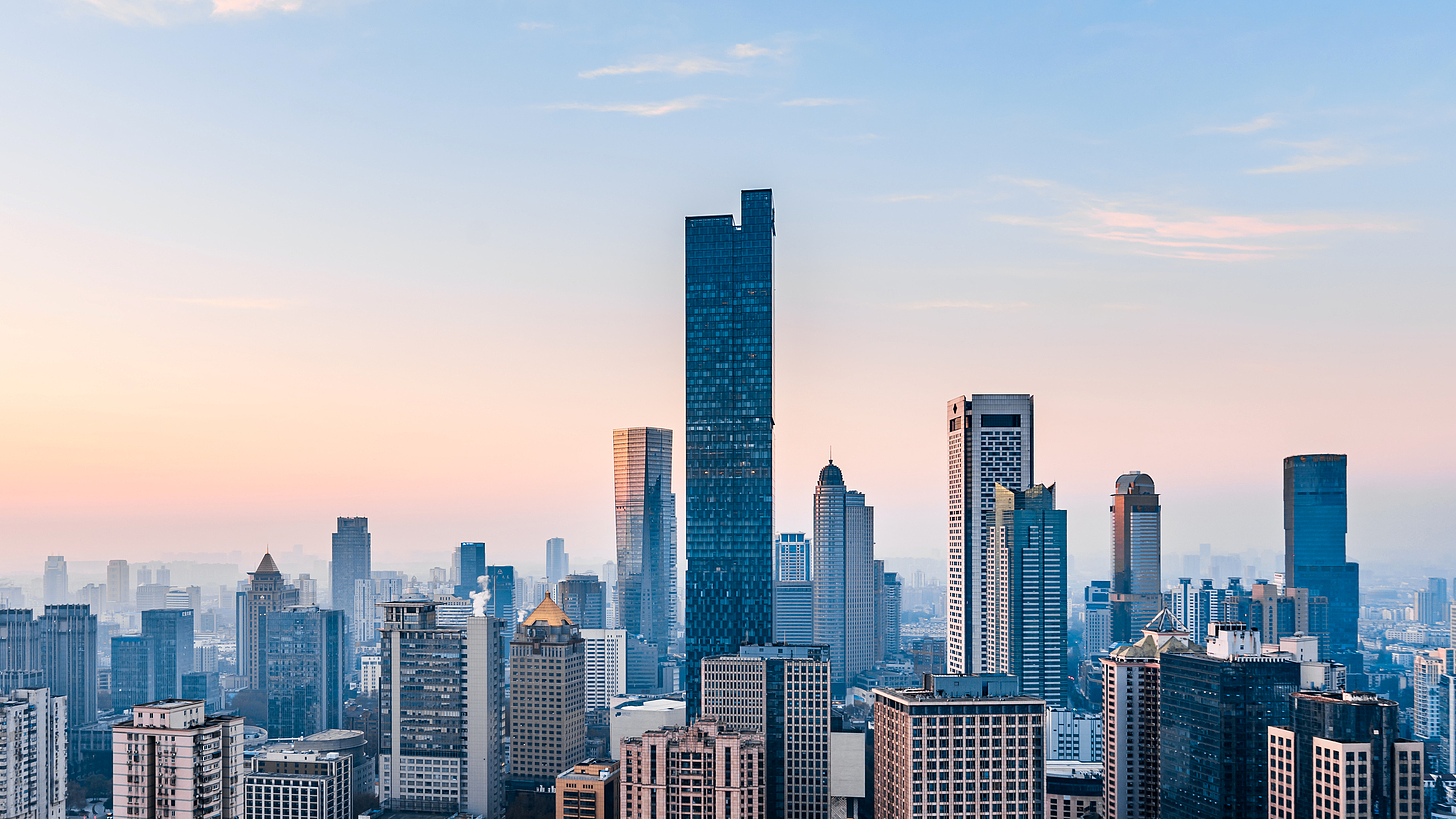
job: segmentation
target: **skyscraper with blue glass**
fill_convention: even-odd
[[[687,665],[685,684],[690,719],[700,713],[700,664],[704,658],[737,653],[740,645],[772,642],[773,540],[773,315],[772,311],[774,218],[771,189],[741,191],[741,223],[736,225],[731,215],[686,218],[686,576],[685,613]]]
[[[1312,454],[1287,457],[1284,462],[1285,584],[1286,588],[1308,588],[1310,597],[1323,596],[1328,599],[1330,648],[1337,655],[1358,650],[1359,565],[1346,560],[1347,507],[1347,456],[1340,454]]]

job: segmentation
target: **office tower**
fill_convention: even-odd
[[[621,763],[621,819],[757,819],[777,816],[765,808],[763,798],[765,755],[762,734],[736,732],[712,719],[697,720],[692,726],[649,731],[621,741],[618,752]]]
[[[108,565],[106,586],[107,590],[107,598],[114,608],[123,608],[128,606],[132,600],[130,571],[127,560],[111,560]]]
[[[1117,645],[1101,660],[1103,673],[1104,763],[1104,809],[1108,819],[1156,819],[1160,816],[1159,675],[1162,658],[1172,654],[1203,654],[1203,650],[1165,609],[1143,629],[1143,636],[1138,642]]]
[[[883,634],[882,642],[884,647],[883,660],[888,661],[898,656],[901,650],[902,591],[898,573],[886,571],[883,575],[883,593],[878,606]]]
[[[618,614],[618,577],[617,562],[609,561],[602,565],[601,574],[602,581],[606,584],[607,618],[607,628],[620,628],[617,618]]]
[[[617,819],[619,812],[619,762],[610,760],[590,760],[576,765],[558,775],[555,782],[556,804],[556,818],[561,819]]]
[[[1268,729],[1269,819],[1361,819],[1365,817],[1390,817],[1394,819],[1414,819],[1425,815],[1422,787],[1424,744],[1398,739],[1397,703],[1364,692],[1298,693],[1292,695],[1292,725]]]
[[[999,484],[1013,490],[1022,490],[1034,484],[1033,396],[1029,395],[962,395],[947,403],[949,508],[948,514],[947,658],[951,674],[980,673],[989,670],[987,646],[987,576],[985,568],[995,513],[995,487]]]
[[[769,643],[773,638],[773,299],[773,256],[774,216],[771,189],[741,191],[741,224],[735,225],[732,215],[689,217],[685,224],[686,264],[686,552],[686,687],[689,720],[697,716],[700,691],[699,665],[704,657],[735,653],[739,645]]]
[[[606,607],[605,584],[598,579],[596,575],[586,574],[573,574],[565,577],[557,585],[556,600],[569,619],[582,628],[605,629],[605,611]]]
[[[141,636],[119,636],[112,638],[111,697],[113,709],[120,712],[133,706],[157,701],[155,677],[156,665],[153,659],[153,642]]]
[[[841,470],[831,462],[821,470],[814,494],[813,643],[830,647],[832,658],[832,681],[837,696],[855,676],[873,665],[875,612],[873,581],[873,508],[865,505],[863,493],[846,490]]]
[[[284,609],[266,612],[261,618],[262,652],[261,677],[268,701],[268,721],[266,727],[270,737],[303,737],[326,730],[343,728],[344,689],[346,646],[343,612],[302,606],[291,606]]]
[[[1086,656],[1095,658],[1105,656],[1113,643],[1110,598],[1111,581],[1092,581],[1084,590],[1084,621],[1083,648]]]
[[[1346,560],[1347,503],[1346,482],[1346,455],[1293,455],[1284,460],[1285,586],[1307,588],[1311,596],[1324,596],[1329,604],[1331,654],[1338,655],[1359,650],[1357,628],[1359,612],[1359,565]]]
[[[677,584],[677,527],[676,502],[672,481],[673,431],[649,426],[613,430],[617,589],[615,603],[618,618],[616,627],[635,635],[641,635],[665,656],[677,630],[678,593]]]
[[[513,566],[486,566],[486,590],[489,594],[486,605],[486,615],[504,620],[513,628],[517,618],[514,601],[515,579]]]
[[[66,562],[63,556],[48,556],[45,563],[43,581],[43,600],[45,606],[64,605],[70,603],[67,569]]]
[[[266,552],[255,572],[250,573],[246,590],[238,592],[236,596],[237,650],[237,669],[247,688],[262,689],[264,685],[262,659],[265,648],[262,619],[265,614],[298,604],[298,590],[285,582],[270,553]],[[334,574],[338,577],[338,535],[336,535]],[[340,519],[341,530],[346,519]],[[335,599],[339,600],[336,586]]]
[[[1065,687],[1067,640],[1066,569],[1066,511],[1055,509],[1055,486],[1036,485],[1023,490],[1013,490],[998,484],[995,488],[996,506],[986,563],[986,659],[990,672],[1014,675],[1020,680],[1021,694],[1037,697],[1058,708],[1067,705]]]
[[[439,627],[434,603],[425,601],[385,602],[381,647],[380,712],[382,724],[379,763],[380,798],[383,808],[401,811],[450,814],[465,808],[468,751],[467,734],[467,667],[461,651],[465,641],[462,629]]]
[[[726,729],[763,736],[765,757],[765,816],[794,816],[800,819],[827,819],[830,808],[828,758],[831,670],[831,648],[820,645],[764,645],[740,647],[736,654],[703,659],[701,699],[703,719],[713,719]]]
[[[811,579],[811,542],[805,533],[779,533],[775,541],[776,579],[781,582],[804,582]]]
[[[193,671],[182,675],[181,698],[188,700],[199,700],[204,702],[205,713],[216,713],[224,710],[224,699],[218,672]]]
[[[911,819],[938,810],[938,815],[1015,818],[1041,817],[1045,802],[1045,764],[1044,731],[1047,704],[1037,698],[1018,695],[1016,678],[1003,675],[925,675],[923,686],[903,689],[881,688],[874,691],[875,816],[879,819]],[[980,747],[965,737],[982,736]]]
[[[169,595],[172,590],[170,586],[159,584],[144,584],[137,587],[136,594],[137,608],[141,611],[167,608]]]
[[[241,779],[246,772],[243,756],[243,718],[239,716],[207,716],[201,701],[167,700],[134,707],[132,719],[112,725],[113,815],[138,819],[164,819],[168,817],[201,817],[205,819],[239,819],[245,815]]]
[[[1153,480],[1146,474],[1134,471],[1117,478],[1111,507],[1112,525],[1113,577],[1110,599],[1114,642],[1128,642],[1162,609],[1161,580],[1161,509]]]
[[[551,785],[556,773],[583,760],[585,747],[585,643],[577,626],[570,621],[548,593],[540,604],[516,626],[515,636],[510,645],[511,735],[511,779],[521,785]]]
[[[1046,743],[1047,759],[1098,763],[1102,762],[1103,729],[1102,716],[1098,713],[1049,708]],[[1099,779],[1099,797],[1101,792]]]
[[[317,580],[308,573],[300,573],[296,579],[295,584],[299,591],[299,605],[308,606],[315,606],[319,605]],[[200,609],[200,601],[196,608]],[[189,590],[198,587],[189,587]],[[200,599],[200,588],[198,595]]]
[[[465,600],[470,600],[473,593],[484,590],[482,578],[486,575],[485,543],[467,542],[459,545],[459,563],[460,579],[455,589],[455,596]]]
[[[73,733],[96,722],[98,680],[97,617],[84,605],[47,606],[37,625],[45,686],[53,697],[66,697],[68,730]]]
[[[348,621],[351,644],[355,646],[369,646],[377,643],[384,616],[381,606],[385,603],[400,600],[405,593],[405,580],[400,577],[376,577],[356,581],[353,596],[354,610]]]
[[[1447,580],[1443,577],[1428,578],[1428,584],[1427,591],[1433,596],[1433,604],[1438,610],[1437,622],[1447,622],[1450,602]]]
[[[931,674],[945,674],[947,665],[946,640],[932,637],[919,637],[909,641],[907,653],[913,665],[913,671],[916,675]]]
[[[331,607],[345,612],[346,619],[352,620],[356,611],[354,596],[357,581],[370,579],[372,570],[372,539],[368,531],[368,517],[338,517],[337,530],[332,536],[332,558],[330,575]]]
[[[1444,597],[1430,590],[1417,590],[1415,596],[1416,620],[1424,625],[1435,626],[1445,622],[1445,610],[1447,603]]]
[[[580,635],[585,642],[585,685],[584,706],[587,710],[610,707],[612,697],[627,693],[627,636],[624,629],[583,628]]]
[[[151,698],[142,702],[181,698],[181,684],[183,675],[192,671],[194,656],[194,616],[191,610],[164,610],[142,611],[142,636],[151,646],[150,654],[153,665]]]
[[[47,688],[17,688],[0,697],[0,816],[16,819],[65,819],[68,786],[67,765],[67,707],[64,697],[53,697]]]
[[[1162,819],[1265,819],[1268,815],[1267,728],[1289,723],[1291,694],[1299,689],[1300,665],[1290,659],[1262,654],[1259,632],[1241,623],[1214,623],[1209,626],[1208,654],[1170,653],[1161,656],[1158,674],[1160,805]]]
[[[488,819],[499,819],[505,812],[505,779],[507,760],[505,745],[505,642],[513,630],[506,621],[495,617],[473,616],[468,618],[465,630],[466,661],[465,666],[466,691],[463,696],[468,723],[466,730],[467,769],[463,788],[467,796],[465,810]]]
[[[354,819],[353,798],[352,756],[348,753],[290,752],[264,752],[253,757],[251,772],[244,775],[243,780],[247,819]]]
[[[546,575],[546,582],[552,587],[569,573],[569,556],[564,549],[565,542],[563,538],[549,538],[546,543],[547,554],[546,559],[547,566]]]

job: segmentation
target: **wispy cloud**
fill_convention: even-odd
[[[734,56],[740,58],[751,58],[763,56],[781,56],[790,51],[788,47],[771,48],[750,43],[742,43],[734,46],[729,52]]]
[[[710,73],[732,73],[740,69],[732,65],[721,61],[700,57],[677,58],[665,56],[657,56],[636,62],[607,66],[601,68],[580,72],[578,76],[588,79],[605,76],[651,73],[670,73],[682,76]]]
[[[110,19],[129,24],[163,25],[204,19],[208,16],[221,17],[252,14],[271,11],[294,12],[302,8],[305,0],[76,0],[82,5]]]
[[[799,98],[778,103],[783,106],[791,106],[814,107],[858,104],[860,100],[853,99],[831,98]]]
[[[1198,134],[1218,133],[1249,134],[1268,129],[1282,124],[1275,114],[1266,114],[1246,122],[1227,126],[1207,126],[1196,129],[1191,133]]]
[[[545,106],[549,109],[562,110],[578,110],[625,113],[641,116],[659,116],[680,111],[698,108],[707,102],[716,98],[703,95],[695,95],[661,102],[645,103],[602,104],[574,103],[562,103]]]
[[[280,11],[289,12],[296,11],[302,7],[302,0],[214,0],[213,15],[247,14],[265,11]]]
[[[294,300],[274,298],[217,297],[219,298],[172,298],[164,300],[177,303],[229,309],[258,310],[280,310],[299,306],[300,302]]]
[[[1366,221],[1334,220],[1327,217],[1275,217],[1221,214],[1158,203],[1130,203],[1113,201],[1040,180],[1003,180],[1032,190],[1063,205],[1064,212],[1051,218],[1000,214],[987,217],[994,222],[1047,229],[1089,240],[1108,249],[1121,247],[1135,253],[1193,260],[1246,261],[1270,258],[1309,249],[1288,244],[1289,239],[1308,235],[1380,230],[1397,230],[1399,226]]]
[[[554,28],[554,23],[544,22],[523,21],[517,25],[519,29],[528,31],[550,29]]]
[[[1336,150],[1331,139],[1312,142],[1291,142],[1279,143],[1299,149],[1300,153],[1283,164],[1262,168],[1246,170],[1247,174],[1298,173],[1302,172],[1326,170],[1341,167],[1363,164],[1370,160],[1371,156],[1366,150]]]
[[[1031,306],[1025,302],[988,302],[957,300],[942,300],[902,304],[899,308],[909,310],[944,309],[970,309],[1001,312],[1018,310]]]

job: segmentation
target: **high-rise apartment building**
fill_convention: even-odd
[[[1330,624],[1330,650],[1336,656],[1358,650],[1359,584],[1359,564],[1346,561],[1347,503],[1347,457],[1335,454],[1293,455],[1284,460],[1284,509],[1285,553],[1284,586],[1308,589],[1311,597],[1322,596],[1328,599]]]
[[[1046,778],[1045,755],[1046,705],[1041,699],[1018,695],[1016,678],[1003,675],[925,675],[922,687],[874,690],[874,724],[875,816],[879,819],[911,819],[930,815],[960,817],[1000,817],[1004,819],[1039,819],[1044,815]]]
[[[1112,528],[1113,575],[1110,602],[1114,642],[1131,641],[1162,609],[1161,578],[1161,508],[1152,477],[1140,472],[1128,472],[1117,479],[1111,508]]]
[[[64,556],[48,556],[45,563],[43,578],[43,602],[45,606],[51,606],[64,605],[70,603],[67,567]]]
[[[321,731],[344,728],[344,665],[347,655],[343,612],[308,606],[291,606],[280,610],[266,612],[261,619],[262,650],[263,654],[261,675],[268,702],[268,719],[266,728],[271,738],[304,737]]]
[[[741,647],[736,654],[704,659],[702,666],[701,700],[704,719],[713,719],[725,729],[762,736],[766,764],[763,771],[764,815],[817,819],[829,819],[829,721],[831,704],[831,649],[821,645],[762,645]]]
[[[556,600],[569,619],[582,628],[603,629],[606,625],[606,586],[595,574],[571,574],[557,583]]]
[[[699,714],[700,664],[703,658],[734,653],[740,645],[769,643],[773,638],[773,257],[774,215],[771,189],[741,191],[741,225],[730,215],[688,217],[685,224],[686,264],[686,553],[686,687],[689,719]]]
[[[53,697],[47,688],[17,688],[0,697],[0,815],[12,819],[65,819],[68,786],[67,765],[67,705],[64,697]]]
[[[1259,632],[1241,623],[1214,623],[1209,626],[1208,653],[1164,653],[1159,661],[1159,745],[1160,807],[1162,819],[1264,819],[1268,816],[1266,748],[1268,727],[1287,724],[1290,716],[1290,695],[1299,689],[1300,664],[1287,658],[1262,654]]]
[[[511,778],[518,786],[551,785],[559,772],[583,760],[585,753],[585,692],[586,646],[579,629],[547,594],[541,603],[516,626],[514,639],[510,642]]]
[[[1143,638],[1136,642],[1117,645],[1101,660],[1103,673],[1104,765],[1104,809],[1108,819],[1160,819],[1160,739],[1159,675],[1162,658],[1172,654],[1202,654],[1205,650],[1164,610],[1143,628]]]
[[[546,541],[546,554],[547,574],[546,581],[549,585],[554,586],[569,573],[569,556],[565,551],[565,542],[563,538],[551,538]]]
[[[639,736],[622,739],[618,752],[621,763],[621,818],[626,819],[761,819],[776,816],[765,809],[764,794],[765,751],[761,734],[736,732],[711,719],[700,719],[691,726],[648,731]]]
[[[486,563],[485,544],[480,542],[464,542],[458,547],[459,567],[459,581],[455,589],[455,596],[465,600],[470,600],[472,594],[486,589],[482,578],[486,575]]]
[[[405,591],[405,579],[400,576],[378,576],[355,582],[353,598],[354,610],[348,621],[351,644],[357,646],[371,646],[377,643],[384,616],[382,604],[402,599]],[[374,574],[382,575],[387,573],[380,572]]]
[[[352,777],[352,758],[350,754],[307,752],[265,752],[253,757],[251,771],[243,776],[243,785],[246,819],[354,819]]]
[[[163,609],[142,611],[142,638],[150,644],[149,656],[153,665],[151,698],[141,702],[150,702],[156,700],[182,698],[182,677],[193,670],[194,650],[194,612],[188,609],[178,610]]]
[[[1056,509],[1055,486],[1036,485],[1017,491],[998,484],[995,488],[995,509],[986,562],[986,656],[990,672],[1016,676],[1021,683],[1020,693],[1045,700],[1052,707],[1066,706],[1067,605],[1066,600],[1067,512]]]
[[[1399,739],[1396,703],[1364,692],[1300,693],[1292,695],[1292,725],[1268,728],[1267,765],[1269,771],[1268,800],[1270,819],[1414,819],[1426,815],[1422,783],[1424,772],[1424,744]]]
[[[899,655],[901,648],[902,591],[898,573],[882,572],[881,593],[877,602],[877,609],[882,648],[881,659],[887,661]],[[876,561],[882,566],[884,561]]]
[[[962,395],[947,402],[948,466],[948,536],[947,657],[951,674],[982,673],[989,669],[987,645],[988,581],[985,566],[995,514],[995,487],[999,484],[1013,490],[1022,490],[1034,484],[1033,396],[1029,395]]]
[[[332,556],[330,580],[331,607],[345,612],[346,619],[352,619],[356,610],[354,598],[357,581],[370,579],[372,570],[372,542],[367,517],[338,517],[337,530],[332,536]]]
[[[97,617],[84,605],[46,606],[38,624],[39,652],[44,673],[44,684],[53,697],[65,697],[67,706],[67,725],[72,737],[81,729],[93,725],[97,720],[98,664],[98,636]]]
[[[814,495],[813,576],[814,603],[813,622],[813,643],[830,646],[832,683],[836,694],[841,694],[856,675],[874,665],[876,610],[873,576],[873,507],[867,506],[863,493],[847,490],[841,470],[831,460],[820,472]]]
[[[486,566],[486,590],[489,595],[487,599],[485,615],[505,620],[513,629],[517,619],[514,600],[515,579],[513,566]]]
[[[677,631],[678,592],[677,585],[677,527],[676,502],[672,481],[673,432],[667,428],[642,427],[613,430],[615,514],[617,553],[616,607],[618,628],[642,637],[665,655]],[[583,621],[583,627],[597,627]]]
[[[1110,593],[1111,581],[1097,581],[1093,580],[1084,590],[1084,619],[1083,648],[1086,655],[1093,658],[1107,655],[1113,643],[1112,636],[1112,621],[1110,607]]]
[[[128,562],[124,560],[111,560],[108,565],[107,572],[107,600],[116,608],[123,608],[129,606],[132,600],[131,580]]]
[[[616,819],[619,815],[619,762],[611,760],[587,760],[557,775],[555,786],[556,800],[556,818],[561,819]]]
[[[812,555],[811,542],[805,532],[778,533],[775,543],[775,555],[776,579],[780,582],[808,582],[811,578]]]
[[[611,698],[627,693],[627,635],[624,629],[583,628],[580,635],[585,642],[585,684],[584,707],[588,710],[610,707]]]
[[[436,605],[426,601],[385,602],[381,642],[379,795],[384,808],[418,813],[451,814],[466,808],[469,787],[467,725],[467,670],[463,653],[465,637],[461,629],[442,627],[436,622]]]
[[[113,814],[128,819],[244,819],[245,809],[241,781],[244,774],[242,716],[206,716],[203,702],[173,699],[135,706],[132,719],[112,725]]]
[[[237,645],[237,660],[238,672],[244,679],[247,688],[262,689],[264,685],[262,662],[265,647],[262,618],[267,613],[281,610],[298,604],[298,589],[286,583],[270,553],[266,552],[255,572],[249,574],[247,589],[238,592],[236,601]],[[338,577],[339,570],[336,556],[333,576]],[[339,554],[338,535],[335,539],[335,555]],[[338,587],[334,586],[335,602],[339,599]],[[341,530],[345,521],[355,519],[340,519]]]

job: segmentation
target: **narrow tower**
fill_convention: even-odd
[[[1112,642],[1130,642],[1162,609],[1160,524],[1161,510],[1152,477],[1134,470],[1117,478],[1111,508],[1113,577],[1109,600],[1112,617]]]

